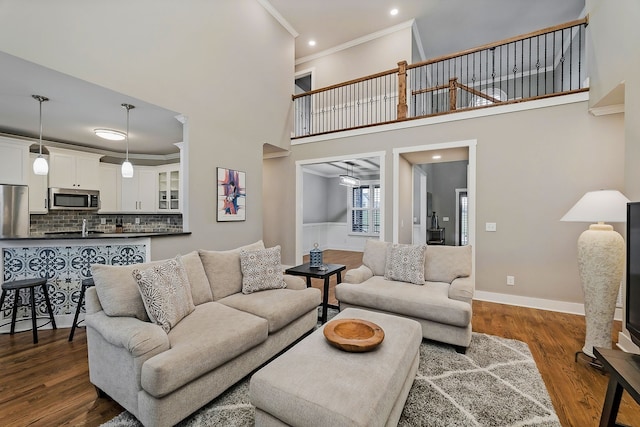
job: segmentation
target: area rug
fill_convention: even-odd
[[[465,356],[457,353],[449,346],[425,340],[420,347],[420,362],[418,372],[404,408],[399,425],[404,427],[497,426],[525,427],[529,426],[560,427],[559,422],[542,379],[526,343],[484,334],[473,333],[471,345]],[[249,378],[243,380],[187,419],[177,425],[181,427],[212,426],[236,427],[253,425],[254,409],[248,398]],[[141,425],[130,413],[124,412],[102,426],[109,427],[137,427]]]

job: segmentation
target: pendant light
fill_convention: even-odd
[[[42,155],[42,103],[50,100],[46,97],[38,95],[33,95],[31,96],[39,102],[39,155],[35,160],[33,164],[33,170],[34,174],[39,175],[47,175],[49,169],[48,164],[46,160]]]
[[[347,162],[347,172],[346,176],[345,174],[339,176],[339,184],[344,186],[353,187],[359,187],[360,185],[360,179],[356,178],[353,173],[349,173],[349,166],[351,166],[352,167],[351,171],[353,171],[353,167],[353,163],[349,162]]]
[[[121,174],[123,178],[133,178],[133,167],[128,157],[129,145],[129,113],[131,109],[136,107],[130,104],[124,103],[120,105],[127,110],[126,135],[126,158],[122,165],[121,170]]]

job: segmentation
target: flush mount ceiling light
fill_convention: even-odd
[[[442,158],[442,156],[440,155],[434,155],[433,154],[432,159],[437,160]]]
[[[46,97],[38,95],[33,95],[31,96],[39,102],[39,155],[35,160],[33,164],[33,170],[34,174],[39,175],[47,175],[49,169],[48,164],[46,160],[42,155],[42,103],[50,100]]]
[[[339,176],[339,184],[345,186],[352,187],[356,187],[360,186],[360,179],[353,176],[353,172],[352,171],[350,175],[348,165],[353,166],[353,164],[349,162],[347,164],[347,173],[345,176],[344,174]]]
[[[308,43],[308,45],[313,47],[314,46],[316,45],[316,41],[314,40],[310,40]]]
[[[130,104],[124,103],[120,105],[127,110],[126,133],[125,137],[126,141],[126,158],[122,165],[121,170],[121,174],[123,178],[133,178],[133,167],[131,163],[128,158],[129,144],[129,116],[131,108],[132,109],[136,107]]]
[[[399,9],[395,8],[390,10],[390,15],[395,16],[397,15],[399,11],[397,10]]]
[[[120,131],[108,129],[94,129],[95,136],[96,135],[104,139],[115,141],[120,141],[125,139],[126,137],[125,133],[124,133]]]

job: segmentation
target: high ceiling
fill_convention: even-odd
[[[585,6],[585,0],[391,0],[268,0],[271,4],[299,35],[296,39],[295,54],[297,60],[408,21],[415,19],[426,59],[457,52],[470,48],[534,31],[580,18]],[[392,17],[389,12],[393,8],[398,8],[398,14]],[[310,39],[317,41],[314,47],[307,45]]]
[[[269,3],[299,35],[295,43],[295,58],[302,58],[405,22],[415,19],[424,53],[428,59],[576,19],[583,13],[585,0],[396,0],[391,2],[387,0],[257,0],[263,3]],[[0,133],[38,138],[38,102],[31,98],[33,94],[47,96],[51,100],[43,104],[43,130],[45,139],[119,153],[124,152],[124,142],[110,142],[97,138],[92,132],[93,128],[102,127],[124,131],[126,126],[126,111],[119,105],[127,102],[136,106],[130,117],[130,152],[157,155],[174,155],[178,150],[173,144],[182,140],[182,126],[176,118],[178,112],[170,111],[51,70],[10,55],[0,51]],[[388,11],[395,6],[400,12],[392,17]],[[312,48],[306,43],[313,38],[318,43]]]

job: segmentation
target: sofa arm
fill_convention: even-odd
[[[373,277],[373,273],[371,269],[364,265],[361,266],[355,269],[348,270],[345,275],[343,282],[356,284],[361,283],[367,280],[372,277]]]
[[[474,293],[474,280],[469,276],[467,277],[462,277],[454,279],[451,283],[449,289],[448,295],[450,299],[458,300],[464,302],[471,303]]]
[[[145,322],[133,317],[111,317],[106,315],[103,311],[86,315],[85,319],[87,326],[94,329],[108,342],[114,346],[124,348],[134,357],[144,356],[148,358],[170,349],[170,345],[168,336],[161,327],[153,323]]]
[[[299,290],[303,290],[307,288],[305,280],[300,277],[291,275],[284,274],[283,279],[287,286],[285,287],[288,289]]]

